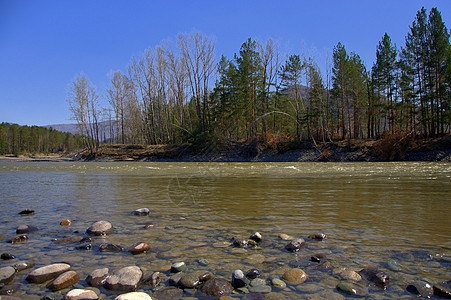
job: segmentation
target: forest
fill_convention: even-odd
[[[67,99],[73,118],[79,126],[86,148],[95,149],[104,139],[104,130],[108,130],[108,143],[153,145],[185,143],[225,145],[240,141],[311,141],[315,143],[338,140],[365,139],[376,139],[389,135],[421,137],[442,137],[450,134],[451,126],[451,56],[450,33],[436,7],[427,12],[424,8],[418,11],[405,38],[405,44],[399,47],[393,43],[388,33],[384,34],[376,47],[376,61],[369,70],[358,54],[348,49],[340,42],[334,47],[330,65],[322,71],[313,57],[297,54],[282,55],[277,44],[270,39],[263,43],[249,38],[231,59],[223,55],[216,61],[214,41],[201,33],[179,34],[175,42],[166,41],[154,48],[150,48],[137,57],[132,57],[127,72],[116,71],[111,76],[109,85],[105,92],[100,94],[84,74],[79,75],[71,84]],[[108,107],[100,107],[99,97],[108,99]],[[102,129],[99,123],[111,124]]]
[[[16,124],[4,123],[0,123],[0,155],[11,154],[17,155],[22,154],[37,154],[60,153],[67,153],[83,147],[83,138],[79,135],[74,135],[70,133],[62,132],[52,129],[53,128],[48,129],[44,127],[34,126],[20,126]]]

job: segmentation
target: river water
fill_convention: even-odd
[[[257,268],[265,280],[281,276],[288,267],[300,267],[308,274],[307,282],[296,286],[290,285],[282,290],[273,288],[267,299],[343,297],[335,288],[340,279],[334,270],[345,268],[357,271],[367,267],[376,267],[390,275],[390,283],[385,291],[370,285],[370,298],[378,299],[412,297],[404,288],[413,280],[425,280],[432,283],[451,279],[451,164],[422,162],[375,163],[201,163],[109,162],[44,162],[0,160],[0,234],[12,237],[18,225],[35,225],[39,230],[29,234],[29,241],[12,245],[3,241],[0,245],[0,253],[13,253],[18,260],[33,261],[37,267],[61,261],[69,262],[81,279],[75,287],[86,288],[85,277],[94,269],[108,267],[112,270],[131,265],[138,265],[144,272],[163,271],[174,262],[184,261],[190,270],[210,270],[215,276],[230,279],[233,270]],[[92,223],[99,220],[108,220],[115,228],[115,233],[105,238],[95,238],[93,250],[76,250],[73,244],[56,245],[54,240],[83,234]],[[29,285],[24,279],[28,271],[17,274],[15,282],[21,285],[15,295],[23,297],[50,295],[60,300],[67,290],[52,294],[44,285]],[[95,246],[105,243],[115,243],[126,247],[141,241],[149,243],[154,250],[146,254],[134,256],[126,252],[116,253],[99,252]],[[247,238],[258,230],[266,243],[258,249],[225,247],[233,236]],[[283,249],[288,242],[278,236],[282,233],[306,239],[307,246],[295,255]],[[325,252],[334,269],[319,269],[318,264],[310,261],[312,254]],[[150,208],[151,214],[145,217],[132,216],[131,211],[143,207]],[[317,232],[325,233],[329,238],[321,242],[307,240],[309,235]],[[36,210],[33,216],[21,216],[17,213],[24,209]],[[101,288],[100,292],[108,299],[114,299],[115,293]],[[59,225],[64,218],[73,222],[68,228]],[[199,265],[199,259],[208,259],[208,266]],[[198,294],[188,291],[183,295],[196,298]],[[11,261],[0,261],[0,267],[11,265]],[[151,294],[155,291],[143,286],[143,290]],[[142,229],[150,223],[154,227]],[[393,269],[393,263],[402,267]]]

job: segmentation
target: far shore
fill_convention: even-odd
[[[344,141],[320,144],[307,143],[299,144],[294,147],[287,147],[272,148],[259,143],[234,145],[220,150],[216,149],[207,151],[194,151],[193,146],[188,144],[176,145],[131,145],[107,144],[101,145],[97,151],[86,150],[75,153],[66,154],[8,155],[0,156],[0,159],[5,159],[21,161],[45,161],[52,162],[75,161],[98,161],[102,162],[115,161],[128,161],[181,162],[366,162],[389,161],[436,161],[451,162],[451,137],[437,139],[417,140],[407,148],[400,149],[393,145],[384,145],[382,154],[377,140],[352,140],[351,144]]]

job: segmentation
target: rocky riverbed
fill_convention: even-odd
[[[0,291],[1,299],[128,299],[299,299],[344,299],[348,297],[363,297],[369,299],[410,299],[414,297],[433,298],[451,298],[451,283],[450,278],[451,258],[444,253],[436,253],[418,248],[402,251],[374,248],[385,253],[376,256],[384,259],[376,261],[360,256],[358,243],[353,247],[341,247],[339,240],[323,232],[304,232],[300,226],[296,237],[277,231],[265,232],[222,232],[201,224],[185,223],[190,216],[177,213],[169,226],[156,214],[147,208],[141,208],[127,212],[130,228],[117,230],[122,226],[102,219],[91,224],[82,219],[71,221],[63,218],[60,224],[48,224],[49,228],[39,228],[33,225],[33,218],[37,215],[33,209],[22,210],[17,214],[23,224],[10,231],[1,233]],[[118,243],[123,235],[128,236],[129,244]],[[429,272],[441,273],[446,277],[439,280]]]

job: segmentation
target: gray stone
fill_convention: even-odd
[[[53,282],[48,285],[48,288],[52,290],[53,291],[57,291],[62,289],[67,288],[75,284],[79,281],[79,275],[74,271],[68,271],[58,276]]]
[[[262,236],[259,232],[255,232],[254,234],[250,236],[250,239],[256,241],[254,242],[260,243],[262,240]]]
[[[15,283],[17,284],[6,285],[1,288],[0,289],[0,295],[11,295],[15,293],[20,287],[20,284],[19,284]],[[0,300],[4,298],[2,297],[0,297]]]
[[[343,280],[347,280],[360,281],[362,278],[358,273],[352,270],[345,268],[344,268],[337,273],[338,277]]]
[[[142,281],[147,284],[154,288],[160,285],[161,279],[161,273],[159,272],[152,272],[150,273],[146,273],[143,277]]]
[[[186,289],[192,289],[197,287],[206,281],[212,278],[212,274],[210,272],[206,271],[198,271],[190,273],[186,274],[183,274],[178,284],[181,288]]]
[[[27,281],[31,283],[42,283],[49,280],[53,279],[57,277],[61,274],[71,270],[71,269],[70,265],[63,263],[59,263],[57,264],[53,264],[49,265],[33,270],[26,278]]]
[[[209,265],[209,261],[206,259],[200,258],[202,259],[198,259],[197,261],[199,265],[203,266],[207,266]]]
[[[250,286],[256,287],[255,286],[261,285],[265,285],[266,284],[265,280],[264,280],[260,278],[256,278],[252,280],[251,279]]]
[[[85,281],[91,286],[96,287],[102,286],[106,281],[109,276],[110,276],[108,268],[104,268],[100,269],[97,269],[91,272],[87,277]]]
[[[13,279],[16,272],[16,270],[12,267],[2,267],[4,268],[0,268],[0,284],[6,284],[12,280]]]
[[[21,235],[19,234],[24,234],[36,231],[39,229],[37,227],[30,225],[19,225],[16,230],[16,234]]]
[[[110,276],[106,279],[105,287],[111,290],[122,291],[134,291],[136,290],[141,279],[143,274],[140,268],[136,266],[129,266],[120,269],[116,271]]]
[[[111,223],[107,221],[101,220],[103,221],[98,221],[92,224],[87,230],[87,234],[91,235],[98,236],[108,235],[114,232],[114,229]]]
[[[323,233],[315,233],[311,235],[310,234],[308,238],[311,240],[319,241],[323,240],[327,238],[327,235]]]
[[[201,291],[205,294],[212,297],[219,297],[228,295],[232,292],[233,288],[232,284],[228,281],[226,279],[220,278],[214,278],[209,280],[202,286]]]
[[[270,293],[272,290],[271,286],[267,285],[258,285],[256,286],[252,286],[249,288],[250,292],[257,293]]]

